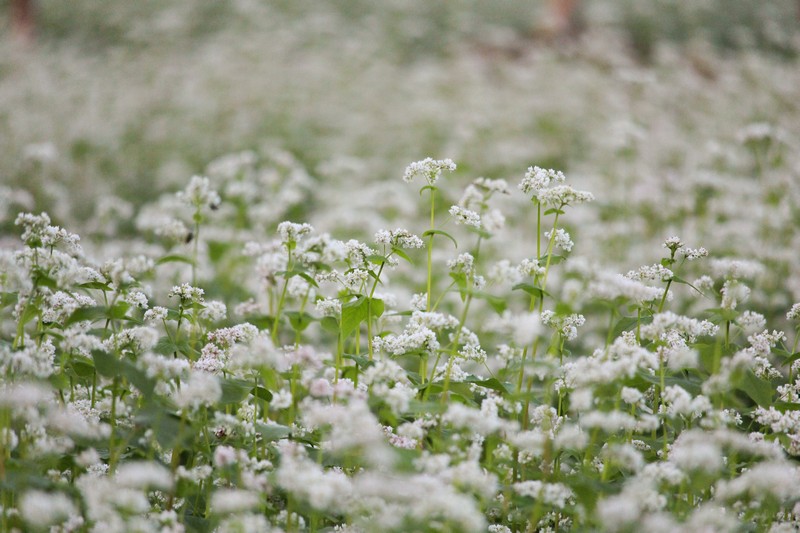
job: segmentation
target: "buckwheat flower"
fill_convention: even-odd
[[[533,341],[535,337],[541,333],[541,317],[536,313],[528,313],[514,314],[507,310],[500,316],[496,316],[490,319],[486,326],[490,330],[503,334],[510,335],[516,346],[524,346],[529,344]]]
[[[720,292],[722,296],[720,307],[724,309],[729,310],[735,310],[738,304],[745,301],[749,296],[751,291],[747,286],[734,279],[727,279],[723,285]]]
[[[686,430],[676,438],[669,452],[668,460],[684,471],[702,471],[712,474],[717,472],[724,467],[722,451],[717,443],[710,440],[703,430]]]
[[[767,329],[762,332],[748,336],[747,340],[750,344],[753,351],[758,355],[765,357],[769,355],[772,349],[780,342],[786,340],[786,336],[784,332],[774,330],[770,333]]]
[[[145,293],[141,291],[135,290],[136,291],[131,291],[126,294],[124,299],[126,303],[134,307],[147,310],[149,306],[147,297]]]
[[[537,166],[533,166],[528,168],[523,178],[518,187],[525,194],[535,193],[540,190],[550,186],[551,182],[558,183],[562,183],[567,179],[561,171],[556,171],[552,169],[543,169]]]
[[[626,275],[627,278],[642,281],[646,280],[655,281],[669,281],[674,277],[674,273],[669,269],[660,264],[659,264],[641,266],[637,271],[630,270]]]
[[[751,334],[764,329],[766,325],[766,320],[764,316],[759,313],[748,310],[746,310],[736,319],[736,323],[747,333]]]
[[[42,310],[42,322],[47,323],[60,323],[64,321],[78,309],[82,307],[89,307],[97,304],[94,299],[85,295],[79,294],[72,295],[62,291],[58,291],[48,296],[44,304],[46,304]]]
[[[468,253],[464,253],[459,255],[456,259],[447,261],[448,268],[454,273],[462,273],[468,276],[474,273],[474,259],[472,255]]]
[[[642,392],[637,389],[629,387],[623,387],[621,391],[621,396],[622,400],[629,404],[633,406],[638,405],[644,398]]]
[[[541,313],[542,323],[557,331],[567,340],[574,340],[577,336],[577,328],[585,324],[585,316],[575,313],[565,316],[557,316],[552,311],[546,310]]]
[[[205,372],[213,374],[217,374],[222,371],[227,360],[227,354],[217,346],[211,343],[207,343],[202,349],[200,358],[192,364],[192,368],[197,371]]]
[[[569,233],[564,230],[565,229],[558,228],[555,235],[554,242],[555,245],[565,251],[570,252],[574,244],[570,237]],[[552,234],[552,230],[544,232],[544,234],[547,239],[551,239]]]
[[[61,493],[52,493],[36,490],[29,490],[22,495],[19,504],[19,510],[25,522],[34,528],[41,529],[60,523],[73,516],[79,515],[78,509],[66,495]]]
[[[485,204],[486,199],[484,193],[474,184],[469,184],[466,188],[458,202],[458,206],[469,210],[480,211]]]
[[[624,492],[617,495],[602,498],[597,504],[596,512],[600,521],[606,529],[613,532],[626,530],[640,518],[641,510],[639,502],[629,494]]]
[[[451,159],[435,160],[429,157],[423,160],[411,163],[404,171],[403,179],[406,183],[410,183],[417,176],[421,176],[426,179],[429,185],[434,186],[444,170],[452,172],[456,170],[456,165]]]
[[[380,230],[374,234],[374,238],[377,243],[393,246],[399,248],[408,248],[412,249],[417,248],[421,248],[425,245],[422,239],[402,228],[398,228],[392,231]]]
[[[165,380],[169,380],[186,376],[190,368],[190,362],[185,359],[164,356],[150,352],[146,352],[140,355],[136,362],[137,367],[144,371],[149,378],[157,378]]]
[[[292,405],[293,397],[291,392],[286,390],[280,390],[273,394],[273,398],[270,402],[270,407],[273,409],[280,410],[285,409]]]
[[[300,237],[307,235],[314,231],[314,229],[310,224],[306,223],[299,224],[288,221],[283,221],[278,226],[278,232],[281,242],[285,245],[292,243],[296,243]]]
[[[211,322],[219,322],[225,319],[227,315],[227,307],[222,301],[216,300],[212,300],[206,302],[204,307],[198,314],[201,319]]]
[[[680,248],[684,246],[683,242],[681,240],[678,236],[674,236],[666,239],[663,244],[663,247],[668,249],[674,253]]]
[[[415,293],[412,297],[409,304],[412,311],[425,311],[427,305],[426,300],[426,293]]]
[[[508,182],[503,179],[491,179],[483,177],[479,177],[474,182],[476,186],[487,191],[488,193],[493,194],[497,193],[502,194],[510,194]]]
[[[490,209],[481,216],[481,222],[484,229],[490,233],[495,233],[501,230],[505,227],[506,218],[500,210],[496,209]]]
[[[785,460],[776,460],[756,464],[734,479],[718,481],[715,487],[715,497],[723,501],[747,497],[751,499],[760,500],[768,496],[773,497],[780,501],[795,500],[797,495],[800,491],[800,471],[797,467]]]
[[[600,411],[593,411],[583,414],[580,419],[582,428],[598,428],[608,433],[613,433],[624,430],[632,430],[636,428],[637,421],[633,416],[625,412],[615,410],[606,412]]]
[[[765,270],[762,264],[753,260],[723,258],[721,259],[712,259],[709,265],[712,271],[713,275],[717,277],[739,279],[745,278],[752,279],[759,277]]]
[[[543,205],[557,208],[561,208],[568,205],[575,205],[592,201],[594,200],[594,196],[591,192],[577,190],[569,185],[559,185],[553,187],[539,190],[536,194],[537,200]]]
[[[527,496],[536,499],[546,505],[552,506],[558,509],[563,509],[574,499],[574,493],[566,485],[559,483],[547,483],[540,481],[533,480],[514,483],[512,487],[514,491],[522,496]]]
[[[258,327],[246,322],[234,326],[218,329],[208,333],[207,337],[209,342],[213,342],[223,347],[229,348],[238,343],[245,343],[253,341],[259,334]]]
[[[120,485],[124,487],[136,489],[141,489],[170,490],[173,484],[171,475],[169,469],[158,463],[150,461],[136,461],[124,463],[117,467],[114,477],[116,482]]]
[[[452,216],[457,224],[465,224],[465,225],[480,229],[481,227],[481,217],[477,212],[466,209],[456,205],[453,205],[449,210],[450,215]]]
[[[618,298],[624,298],[642,304],[662,299],[664,292],[664,287],[652,287],[641,282],[616,273],[609,273],[603,272],[597,274],[595,278],[589,283],[588,288],[589,294],[598,298],[612,301]]]
[[[196,303],[200,304],[204,303],[204,290],[198,287],[194,287],[187,283],[184,283],[178,286],[173,286],[169,292],[167,297],[178,297],[182,304]]]
[[[13,223],[17,226],[23,226],[23,232],[21,238],[26,245],[33,247],[40,247],[42,236],[45,230],[50,224],[51,220],[48,214],[44,212],[38,215],[30,213],[19,213]]]
[[[337,317],[341,316],[342,304],[340,300],[335,298],[326,298],[328,297],[319,299],[315,303],[315,308],[322,316]]]
[[[456,317],[444,313],[419,311],[414,311],[407,326],[412,329],[425,327],[434,331],[441,331],[445,329],[453,329],[458,327],[459,321]]]
[[[185,189],[177,193],[177,198],[182,201],[197,208],[204,206],[208,206],[212,209],[217,209],[221,202],[219,194],[211,188],[209,178],[195,175],[191,178],[189,183]]]
[[[217,489],[212,495],[211,500],[211,512],[221,514],[237,513],[254,509],[260,505],[261,499],[259,495],[253,492],[247,490],[228,488]]]
[[[160,306],[156,306],[151,309],[147,310],[144,315],[144,321],[150,323],[161,322],[167,319],[168,313],[168,309]]]
[[[366,270],[357,268],[349,271],[344,276],[343,280],[345,287],[354,292],[360,292],[365,286],[366,282],[370,279],[369,272]]]
[[[188,380],[182,384],[180,389],[174,394],[173,399],[180,409],[186,409],[195,410],[202,406],[211,406],[222,398],[222,390],[219,382],[215,376],[206,372],[192,371],[189,376]]]
[[[655,314],[651,323],[641,326],[640,333],[642,338],[654,340],[660,337],[670,329],[675,329],[684,335],[689,342],[695,342],[698,336],[715,336],[719,328],[712,323],[706,320],[699,320],[669,312]]]
[[[544,275],[545,271],[545,267],[540,265],[538,259],[529,259],[525,258],[527,259],[523,259],[518,267],[520,274],[524,276],[531,276],[535,277]]]
[[[800,303],[795,303],[791,308],[786,314],[787,320],[800,321]]]
[[[14,349],[7,343],[0,344],[0,370],[4,375],[13,374],[34,376],[40,378],[47,378],[57,370],[54,365],[56,349],[50,338],[46,339],[39,345],[26,336],[24,346],[19,349]]]
[[[685,247],[683,247],[678,250],[678,253],[690,261],[709,256],[708,255],[708,250],[702,247],[694,249]]]

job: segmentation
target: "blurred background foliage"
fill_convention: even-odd
[[[703,0],[694,2],[615,0],[583,1],[580,11],[582,34],[572,39],[555,39],[548,33],[546,3],[517,0],[432,2],[425,0],[341,0],[323,3],[309,0],[159,1],[38,0],[35,44],[25,50],[4,41],[0,70],[0,183],[25,189],[32,195],[30,209],[47,209],[62,221],[87,219],[93,212],[96,199],[107,193],[120,196],[139,206],[183,184],[187,177],[224,153],[271,144],[281,145],[311,170],[342,154],[381,163],[371,166],[373,180],[394,177],[407,162],[428,155],[454,156],[469,172],[499,175],[533,161],[566,169],[589,154],[585,109],[566,98],[516,124],[505,122],[470,124],[476,142],[496,151],[491,158],[472,150],[448,154],[456,128],[446,115],[491,92],[509,102],[558,94],[520,94],[520,85],[508,86],[505,72],[494,68],[547,50],[564,69],[587,70],[599,78],[628,59],[637,67],[658,67],[660,49],[690,50],[694,67],[713,78],[716,60],[740,54],[757,54],[775,61],[794,61],[798,51],[798,5],[794,0]],[[588,89],[570,90],[576,99],[603,106],[603,101]],[[463,70],[480,69],[481,80],[459,79]],[[598,82],[597,93],[617,91],[619,87]],[[539,147],[511,146],[527,136]],[[506,126],[515,138],[514,143],[497,130]],[[10,0],[1,0],[0,10],[8,12]]]

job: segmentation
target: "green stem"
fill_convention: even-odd
[[[278,328],[283,307],[286,297],[288,286],[289,278],[285,277],[283,286],[276,310],[271,335],[273,343],[277,345],[278,335]],[[293,267],[292,262],[292,257],[291,248],[287,247],[288,258],[287,263],[287,272],[292,270]]]
[[[471,295],[468,295],[465,302],[465,306],[459,321],[459,325],[453,339],[449,355],[441,399],[443,404],[446,399],[450,382],[453,362],[457,353],[458,345],[460,337],[461,331],[463,329],[472,299]],[[434,366],[433,372],[435,372],[435,368]]]
[[[427,250],[427,289],[426,310],[430,312],[431,308],[432,276],[432,253],[434,236],[433,232],[429,236]],[[431,187],[430,192],[431,207],[430,214],[430,230],[433,231],[435,228],[435,189]]]
[[[667,281],[666,289],[665,287],[664,293],[660,302],[658,311],[660,314],[663,310],[668,294],[670,287],[672,283],[672,278]]]
[[[370,292],[368,300],[368,306],[367,329],[369,360],[372,361],[374,354],[372,336],[372,314],[371,303],[382,272],[385,265],[385,261],[381,263],[381,264]],[[387,258],[392,255],[391,254],[388,255]]]

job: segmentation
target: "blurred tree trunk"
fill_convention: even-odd
[[[10,0],[11,29],[12,35],[15,40],[24,44],[30,44],[34,41],[35,25],[35,11],[34,0]]]

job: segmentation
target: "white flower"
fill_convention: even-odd
[[[405,182],[410,183],[415,177],[419,175],[425,178],[429,185],[433,186],[441,175],[444,170],[452,171],[456,170],[456,165],[451,159],[435,160],[429,157],[423,160],[411,163],[406,169],[403,176]]]
[[[210,183],[208,177],[198,176],[193,176],[184,191],[177,193],[178,199],[196,207],[197,208],[206,205],[213,209],[219,207],[221,201],[218,193],[210,187]]]
[[[392,231],[384,230],[380,230],[375,234],[374,238],[377,243],[389,245],[399,248],[421,248],[424,246],[424,242],[417,236],[400,227]]]
[[[569,233],[564,230],[565,229],[558,228],[553,239],[555,245],[565,251],[570,252],[574,244],[570,237]],[[545,237],[550,240],[552,235],[552,230],[545,232]]]
[[[42,528],[59,523],[72,516],[78,515],[78,510],[71,500],[65,494],[59,493],[50,493],[37,490],[29,490],[22,495],[19,505],[20,512],[24,520],[31,526],[35,528]]]
[[[222,398],[222,389],[219,382],[215,376],[206,372],[196,371],[192,371],[188,379],[175,394],[173,398],[177,406],[182,409],[196,409],[202,406],[211,406]]]
[[[457,224],[463,223],[465,225],[477,228],[481,228],[481,216],[476,212],[453,204],[449,210],[450,215],[454,218]]]
[[[566,179],[564,175],[561,171],[556,171],[552,169],[543,169],[537,166],[533,166],[528,168],[523,179],[520,183],[518,187],[523,193],[528,194],[532,192],[535,193],[541,189],[548,187],[552,182],[563,183]]]

